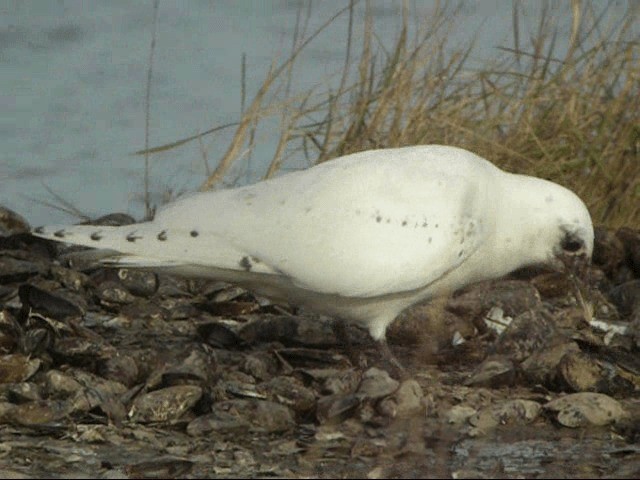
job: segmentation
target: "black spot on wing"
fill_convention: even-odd
[[[136,231],[133,231],[126,236],[126,240],[130,242],[134,242],[139,239],[143,238],[142,236],[136,235]]]
[[[96,241],[98,241],[102,239],[103,237],[100,231],[95,231],[90,234],[90,239]]]
[[[36,227],[34,230],[35,233],[42,234],[46,231],[45,230],[44,226],[38,226],[40,227]]]
[[[157,240],[162,241],[166,241],[167,239],[167,232],[166,230],[162,230],[157,236]]]
[[[65,233],[64,228],[53,233],[54,236],[59,238],[63,238],[65,237]]]
[[[191,237],[192,237],[196,238],[195,237],[199,236],[199,232],[196,230],[192,230],[190,233]]]

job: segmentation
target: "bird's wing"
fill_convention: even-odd
[[[198,194],[177,201],[160,212],[154,221],[125,227],[48,227],[35,234],[61,241],[116,250],[125,254],[123,261],[133,265],[155,267],[189,265],[285,276],[301,288],[323,293],[352,297],[370,297],[409,291],[428,285],[459,266],[484,243],[491,227],[491,218],[487,214],[487,192],[490,178],[483,164],[476,171],[462,172],[458,169],[432,168],[423,162],[377,162],[374,157],[370,162],[333,162],[246,187]]]

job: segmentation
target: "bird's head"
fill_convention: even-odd
[[[505,231],[519,232],[520,241],[518,247],[522,251],[528,265],[546,265],[558,270],[566,271],[567,267],[578,263],[587,264],[591,259],[594,243],[594,231],[591,217],[585,204],[576,194],[561,185],[542,179],[520,175],[513,175],[509,184],[512,193],[509,197],[517,200],[502,207],[511,213],[504,216],[511,225],[503,227]]]

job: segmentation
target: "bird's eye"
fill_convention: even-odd
[[[561,245],[562,249],[566,252],[574,253],[579,251],[584,247],[584,243],[580,240],[568,236],[563,239]]]

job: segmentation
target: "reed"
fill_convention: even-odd
[[[255,147],[255,127],[269,115],[280,115],[280,140],[265,176],[275,175],[291,156],[304,155],[311,164],[361,150],[419,144],[446,144],[467,148],[510,171],[544,177],[571,188],[585,200],[596,223],[613,227],[640,225],[640,44],[638,33],[639,4],[631,2],[627,14],[615,24],[605,24],[601,2],[571,2],[572,25],[568,47],[558,48],[559,29],[553,8],[546,4],[532,34],[525,38],[519,2],[513,2],[513,45],[502,46],[498,57],[478,68],[468,66],[473,42],[452,48],[449,34],[459,13],[455,6],[444,3],[428,21],[416,27],[410,22],[409,5],[404,3],[397,39],[390,47],[378,43],[369,3],[364,3],[365,26],[363,35],[356,40],[353,28],[357,2],[353,1],[306,38],[296,34],[290,56],[280,65],[270,69],[262,85],[243,112],[228,150],[203,184],[203,190],[220,183],[233,163]],[[330,88],[325,85],[292,96],[289,87],[294,64],[305,47],[340,15],[349,15],[344,70],[337,73],[338,85]],[[309,19],[300,14],[300,26]]]

